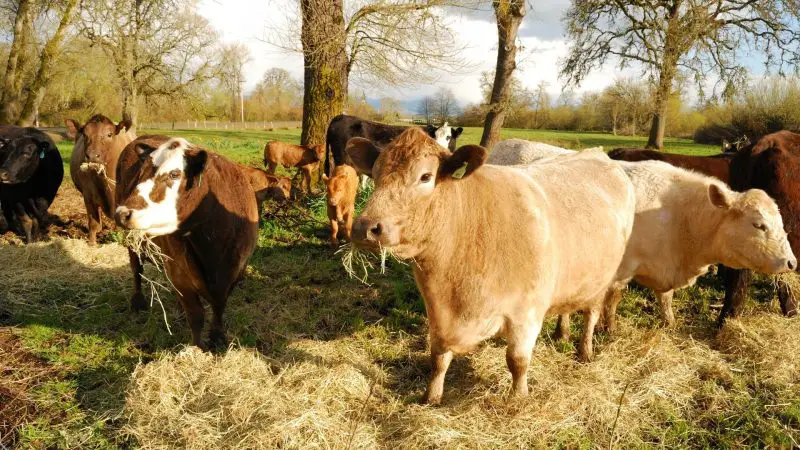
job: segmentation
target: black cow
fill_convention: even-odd
[[[3,124],[0,128],[0,185],[0,203],[5,221],[11,226],[16,218],[28,242],[32,242],[38,238],[41,229],[47,228],[47,212],[62,182],[64,173],[62,158],[51,138],[35,128],[25,128]]]
[[[354,137],[362,137],[368,139],[381,148],[385,147],[397,136],[410,127],[390,125],[366,120],[354,116],[344,115],[338,115],[332,119],[327,131],[326,140],[325,174],[329,177],[331,172],[330,159],[332,153],[335,166],[345,163],[345,147],[348,140]],[[463,127],[453,128],[446,123],[438,128],[428,124],[424,129],[428,135],[435,139],[438,143],[452,152],[457,148],[456,143],[457,138],[463,131]]]

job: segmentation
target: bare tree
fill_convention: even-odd
[[[379,101],[379,113],[383,116],[383,120],[388,122],[395,121],[400,118],[400,115],[403,109],[401,103],[397,100],[393,98],[389,97],[382,97]]]
[[[424,115],[427,124],[432,124],[435,119],[435,108],[436,100],[431,96],[424,96],[420,101],[417,111],[419,114]]]
[[[444,88],[439,88],[435,94],[434,101],[434,108],[437,117],[441,123],[452,121],[454,117],[458,114],[458,105],[452,90]]]
[[[740,56],[749,46],[764,52],[767,66],[777,68],[781,73],[787,66],[796,68],[800,60],[800,5],[794,0],[673,0],[624,2],[620,0],[574,0],[566,15],[567,33],[572,42],[568,56],[563,62],[562,74],[571,83],[578,84],[595,68],[606,63],[609,58],[618,58],[621,68],[637,62],[652,77],[654,86],[653,111],[648,147],[659,149],[663,148],[667,103],[676,77],[681,69],[691,72],[697,81],[703,81],[711,71],[716,72],[727,91],[741,80],[745,72]]]
[[[29,86],[27,96],[19,118],[16,123],[21,126],[29,126],[33,124],[36,118],[39,106],[43,100],[45,89],[49,82],[52,75],[53,67],[60,53],[62,44],[68,28],[73,19],[78,0],[66,0],[59,25],[53,35],[46,43],[41,53],[39,67],[34,79]]]
[[[195,2],[188,0],[118,0],[114,2],[103,0],[83,0],[84,4],[80,25],[82,33],[94,44],[103,48],[116,69],[122,95],[123,113],[131,117],[135,126],[138,119],[138,103],[140,96],[179,96],[189,86],[206,80],[214,74],[210,51],[216,39],[216,35],[206,20],[195,12]]]
[[[220,49],[219,77],[223,84],[229,92],[231,100],[231,113],[230,118],[233,122],[238,116],[243,123],[244,121],[244,100],[243,89],[245,81],[244,74],[244,69],[245,65],[252,61],[249,50],[244,44],[238,42],[225,45]]]
[[[509,87],[516,65],[517,45],[516,40],[519,27],[525,14],[525,0],[494,0],[493,5],[495,13],[498,32],[498,49],[495,76],[482,136],[481,143],[482,147],[490,148],[497,142],[502,125],[508,110],[509,102]]]
[[[332,117],[341,112],[347,97],[349,78],[352,73],[366,84],[373,85],[383,83],[394,85],[433,80],[437,69],[456,71],[463,66],[455,36],[447,26],[446,15],[437,13],[437,9],[463,0],[354,0],[346,9],[343,0],[299,0],[302,22],[300,41],[303,47],[299,50],[292,41],[296,35],[289,30],[276,30],[271,42],[289,51],[301,50],[305,59],[303,132],[301,139],[302,143],[323,142],[327,126]]]
[[[0,123],[13,123],[18,105],[21,84],[20,67],[24,65],[25,48],[30,38],[33,20],[34,0],[18,0],[13,28],[13,40],[9,52],[2,94],[2,104],[0,104]]]

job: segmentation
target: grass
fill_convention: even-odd
[[[57,238],[28,246],[0,245],[0,444],[10,448],[358,448],[683,447],[793,447],[800,441],[800,322],[778,316],[771,280],[760,279],[751,293],[754,298],[741,321],[732,321],[718,335],[712,329],[723,288],[714,275],[703,276],[697,285],[676,294],[675,306],[679,324],[675,330],[661,329],[648,291],[633,288],[625,292],[617,336],[597,335],[597,360],[588,364],[576,363],[573,344],[552,341],[553,321],[548,321],[533,355],[530,376],[532,394],[527,399],[507,400],[510,383],[501,340],[488,341],[469,356],[456,358],[448,374],[443,407],[419,406],[428,374],[425,309],[408,267],[388,258],[385,275],[373,270],[368,285],[347,277],[339,254],[328,248],[324,200],[314,196],[302,201],[296,210],[269,210],[245,279],[232,295],[225,317],[232,348],[223,354],[204,354],[185,347],[191,333],[176,312],[174,295],[162,295],[173,335],[168,334],[160,306],[136,315],[128,310],[131,278],[120,236],[114,233],[95,249],[81,240]],[[299,130],[226,132],[192,130],[178,133],[241,162],[258,164],[264,141],[273,138],[297,141]],[[524,136],[570,147],[637,145],[637,141],[605,135],[534,131]],[[715,149],[682,141],[668,141],[670,151],[711,154]],[[462,143],[477,142],[480,131],[468,128]],[[58,145],[68,161],[70,145]],[[574,337],[582,324],[574,320]],[[150,266],[147,276],[159,280]],[[506,138],[523,132],[507,130]]]

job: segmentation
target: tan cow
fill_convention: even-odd
[[[71,177],[76,188],[83,196],[88,218],[89,244],[95,246],[97,233],[102,230],[102,213],[113,220],[115,208],[114,194],[117,162],[121,153],[127,144],[136,138],[135,134],[131,129],[131,121],[127,117],[117,124],[101,114],[97,114],[81,127],[72,119],[65,120],[68,136],[75,141],[70,166]]]
[[[325,145],[319,144],[305,146],[275,141],[269,141],[265,147],[264,152],[264,163],[269,173],[274,175],[278,164],[287,167],[297,167],[302,174],[304,180],[307,194],[311,192],[311,173],[318,169],[320,162],[325,158]]]
[[[279,201],[284,201],[289,199],[291,195],[291,179],[283,176],[267,174],[264,170],[243,165],[239,165],[239,169],[243,172],[255,194],[258,206],[259,220],[262,216],[263,210],[263,204],[266,200],[271,199]]]
[[[347,240],[351,239],[352,224],[355,213],[355,209],[354,205],[358,186],[358,175],[353,167],[346,165],[341,165],[336,167],[331,178],[324,174],[322,179],[326,182],[327,192],[327,214],[330,222],[331,232],[331,236],[330,240],[332,249],[338,247],[339,224],[344,225],[344,233]]]
[[[606,326],[611,332],[615,327],[615,311],[621,297],[620,289],[632,279],[655,291],[663,320],[670,327],[675,321],[671,306],[674,290],[689,286],[713,264],[721,263],[731,268],[747,268],[766,273],[779,273],[795,269],[798,265],[788,241],[777,205],[764,191],[754,189],[741,193],[734,192],[716,178],[679,168],[665,162],[655,161],[632,162],[618,161],[634,186],[637,201],[634,228],[617,277],[618,282],[609,294],[605,317]],[[561,151],[549,153],[543,151],[536,154],[537,164],[568,158]],[[507,164],[531,163],[533,161],[516,154],[509,153],[499,160]],[[558,327],[560,336],[565,339],[569,333],[569,316],[561,316]]]
[[[587,325],[580,353],[591,354],[591,336],[602,309],[603,298],[614,278],[633,224],[635,200],[632,185],[622,170],[602,153],[591,152],[556,163],[517,168],[483,165],[487,150],[477,146],[463,146],[451,154],[420,130],[412,128],[402,133],[382,152],[366,139],[352,138],[347,150],[352,161],[375,178],[375,192],[353,226],[353,242],[361,248],[385,248],[399,258],[413,260],[414,277],[424,300],[428,317],[433,371],[425,397],[426,403],[439,403],[443,390],[444,377],[454,353],[468,352],[488,337],[504,335],[508,343],[506,358],[513,380],[513,393],[527,395],[527,367],[545,315],[584,311]],[[458,180],[451,176],[466,163],[465,175]]]

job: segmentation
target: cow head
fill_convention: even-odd
[[[429,136],[433,138],[439,145],[451,151],[452,152],[456,150],[457,146],[457,139],[463,131],[463,127],[454,128],[450,127],[446,121],[443,125],[438,128],[428,124],[425,129]]]
[[[315,144],[311,146],[316,156],[318,162],[319,161],[323,161],[325,157],[325,145],[321,144]]]
[[[287,177],[271,175],[267,174],[268,184],[267,192],[270,198],[280,201],[288,200],[291,196],[291,179]]]
[[[42,141],[29,137],[20,137],[22,138],[6,139],[0,140],[0,184],[16,184],[26,182],[35,172],[41,160],[47,157],[47,153],[50,148],[50,144],[46,141]]]
[[[116,124],[102,114],[97,114],[91,118],[81,128],[76,121],[69,119],[65,121],[68,137],[75,141],[73,152],[82,151],[85,156],[85,162],[105,164],[107,156],[114,152],[120,152],[133,138],[131,130],[132,126],[130,117],[125,116],[122,121]]]
[[[715,184],[710,184],[708,194],[712,205],[723,210],[725,215],[717,230],[714,245],[721,257],[721,263],[733,268],[749,268],[760,272],[774,274],[797,269],[797,260],[792,251],[777,204],[761,189],[752,189],[742,193],[737,193]]]
[[[484,148],[473,145],[464,146],[451,153],[445,150],[419,128],[410,128],[397,137],[383,152],[367,139],[353,138],[348,142],[346,150],[353,163],[362,171],[372,173],[375,183],[375,189],[364,210],[356,220],[353,229],[353,241],[357,246],[375,249],[379,247],[388,248],[397,256],[403,258],[412,258],[419,254],[423,246],[426,214],[440,189],[444,189],[445,184],[462,182],[452,177],[454,173],[466,164],[466,169],[462,178],[468,177],[486,161],[487,153]]]
[[[193,146],[183,138],[170,138],[148,139],[143,138],[129,145],[125,152],[134,151],[138,160],[125,176],[119,176],[117,188],[117,207],[115,217],[118,224],[127,229],[142,230],[152,236],[165,235],[175,232],[199,205],[208,189],[201,183],[209,156],[206,151]]]

